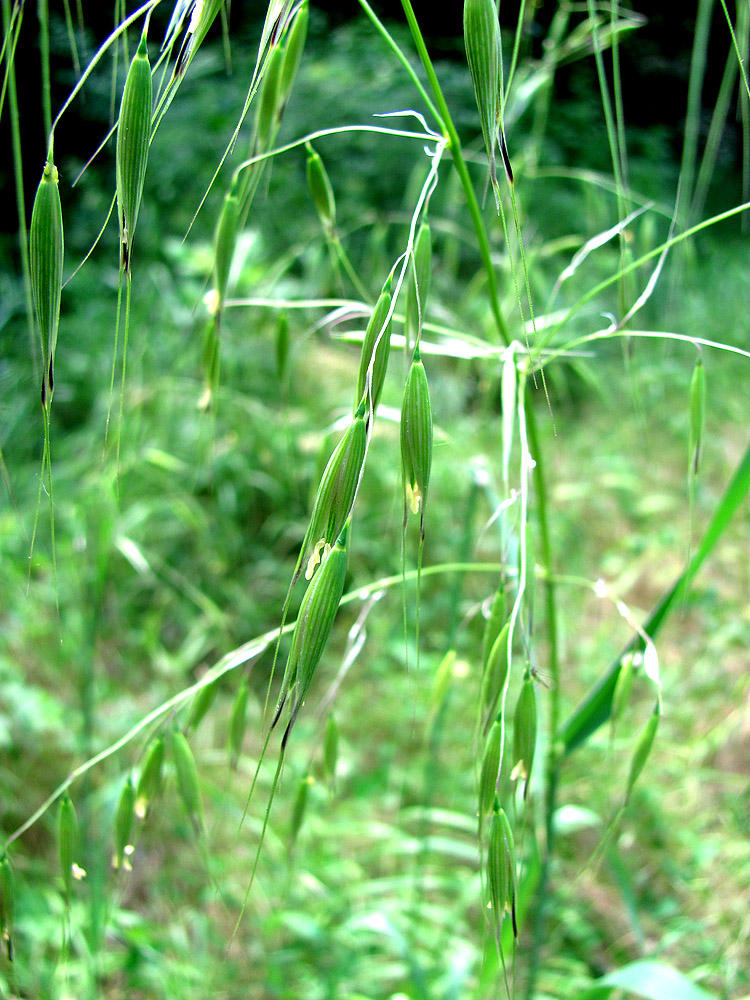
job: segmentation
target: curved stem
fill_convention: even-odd
[[[411,5],[410,0],[402,0],[402,6],[406,15],[414,43],[427,75],[448,140],[448,145],[467,200],[468,209],[473,223],[481,257],[487,278],[491,309],[500,337],[507,346],[511,339],[507,323],[501,312],[494,268],[492,261],[489,242],[480,209],[462,152],[460,141],[428,53]]]
[[[479,206],[461,150],[461,145],[409,0],[401,0],[414,42],[430,83],[443,122],[454,164],[461,180],[487,278],[491,308],[500,337],[506,344],[510,343],[510,333],[500,308],[494,269],[491,258],[489,242]],[[529,405],[526,409],[526,423],[530,446],[535,461],[534,476],[537,499],[537,517],[540,536],[542,560],[546,570],[545,587],[546,621],[549,651],[549,671],[553,681],[550,699],[550,733],[556,733],[559,717],[559,672],[555,591],[551,573],[552,556],[546,499],[547,495],[541,447],[533,408]],[[559,758],[553,741],[548,754],[546,772],[545,823],[546,841],[543,854],[541,875],[538,886],[534,934],[531,949],[529,990],[533,991],[533,980],[543,936],[549,866],[554,834],[553,821],[559,772]]]

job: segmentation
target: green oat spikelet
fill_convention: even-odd
[[[463,18],[465,48],[476,99],[489,166],[489,177],[499,212],[499,191],[496,168],[496,155],[498,143],[498,130],[501,125],[501,43],[497,9],[493,0],[465,0]]]
[[[278,116],[277,123],[279,123],[287,105],[302,57],[306,40],[309,17],[309,6],[306,0],[300,6],[288,33],[284,48],[283,59],[280,73],[278,101]]]
[[[64,248],[63,226],[58,171],[50,158],[45,164],[42,176],[34,200],[29,235],[29,259],[32,297],[41,339],[42,357],[42,375],[41,396],[42,406],[47,410],[51,402],[54,380],[53,370],[59,324],[62,284]]]
[[[116,155],[116,180],[118,215],[121,245],[121,265],[129,275],[133,242],[142,196],[148,157],[151,128],[153,93],[151,72],[144,29],[138,48],[129,68],[124,87],[117,130]]]
[[[223,309],[236,242],[240,213],[240,176],[236,174],[233,178],[229,189],[226,193],[214,236],[214,265],[213,269],[214,287],[216,294],[216,315],[220,317]]]
[[[280,98],[280,83],[283,55],[283,49],[277,44],[269,55],[260,88],[258,108],[255,123],[255,141],[254,146],[256,155],[268,151],[278,126]]]
[[[501,779],[501,755],[503,759],[507,755],[501,753],[503,734],[503,726],[499,716],[493,723],[486,738],[481,767],[479,785],[479,819],[480,835],[485,817],[493,807],[496,800],[502,801],[504,789],[499,786],[504,784]]]
[[[3,852],[0,858],[0,938],[4,942],[7,956],[9,962],[13,962],[13,929],[15,906],[15,886],[13,873],[7,853]]]
[[[488,843],[487,866],[487,876],[490,902],[496,939],[500,940],[506,909],[511,913],[514,937],[518,936],[516,913],[517,884],[514,840],[510,824],[504,811],[496,801],[491,823]]]
[[[185,736],[180,730],[175,728],[172,734],[172,750],[176,769],[178,790],[189,818],[197,835],[200,835],[203,827],[203,816],[198,774],[195,759],[189,744]]]
[[[689,393],[690,405],[689,457],[690,461],[689,473],[691,479],[698,474],[705,428],[706,410],[706,374],[702,359],[699,357],[696,363],[691,377]]]
[[[509,669],[508,646],[508,638],[510,626],[510,622],[506,622],[492,645],[485,663],[481,688],[481,699],[482,707],[488,719],[492,717],[499,697],[506,683]]]
[[[629,701],[635,672],[633,653],[628,653],[622,659],[612,698],[610,714],[612,734],[616,725],[622,717]]]
[[[444,656],[437,668],[430,693],[430,712],[433,719],[437,716],[445,703],[452,683],[457,657],[456,649],[450,649]]]
[[[537,728],[537,714],[535,686],[528,666],[527,666],[514,715],[513,750],[514,767],[512,776],[525,782],[523,796],[526,799],[530,781],[536,744]]]
[[[378,299],[367,326],[362,348],[355,401],[355,410],[364,399],[368,418],[370,411],[375,415],[380,399],[385,379],[390,352],[391,320],[386,321],[391,305],[391,280],[389,276]]]
[[[646,764],[652,748],[658,727],[661,711],[660,703],[657,699],[652,713],[642,731],[639,737],[630,766],[625,795],[625,805],[629,802],[634,787]]]
[[[282,740],[282,752],[307,694],[314,672],[320,660],[335,620],[343,592],[347,567],[347,539],[350,524],[346,522],[335,544],[324,558],[322,564],[310,583],[303,598],[293,634],[278,702],[271,724],[271,729],[276,725],[287,697],[291,698],[290,718]]]
[[[213,703],[219,687],[219,677],[213,681],[203,686],[196,694],[193,700],[188,718],[185,727],[185,732],[195,732]]]
[[[158,796],[161,790],[165,747],[164,737],[160,734],[151,743],[137,783],[136,796],[134,810],[137,817],[143,821],[151,802]]]
[[[309,190],[324,231],[328,238],[333,237],[335,229],[336,211],[335,197],[324,165],[319,155],[313,148],[310,143],[306,143],[308,154],[306,169]]]
[[[293,807],[292,815],[289,834],[289,854],[291,856],[304,820],[307,806],[309,789],[314,783],[314,778],[310,775],[306,774],[301,779]]]
[[[281,313],[279,317],[276,334],[276,352],[277,372],[279,380],[283,385],[286,378],[290,343],[288,319],[286,313]]]
[[[420,227],[414,245],[414,256],[407,285],[404,330],[406,351],[412,350],[420,337],[430,286],[432,258],[432,246],[430,226],[424,222]]]
[[[326,548],[334,544],[351,512],[365,458],[367,443],[367,435],[364,400],[358,408],[351,423],[334,450],[325,469],[318,488],[309,525],[302,547],[300,565],[307,559],[306,580],[311,578]],[[295,573],[295,583],[300,570]]]
[[[73,878],[83,877],[83,870],[78,866],[76,859],[78,855],[80,842],[78,822],[75,808],[69,796],[66,792],[59,804],[57,820],[58,854],[66,904],[70,900]]]
[[[404,483],[404,527],[407,520],[409,508],[415,514],[420,514],[420,531],[423,540],[426,502],[431,467],[433,430],[432,408],[426,374],[417,344],[406,382],[402,406],[400,430],[402,471]]]
[[[134,814],[135,800],[135,789],[130,775],[122,788],[115,815],[114,829],[115,851],[113,858],[113,867],[120,870],[125,864],[126,853],[130,842]]]
[[[508,618],[508,596],[505,586],[501,583],[493,598],[489,616],[486,620],[482,640],[481,664],[483,676],[485,672],[490,652],[499,634]]]

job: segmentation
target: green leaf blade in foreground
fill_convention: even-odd
[[[681,603],[697,571],[715,546],[738,508],[750,491],[750,449],[749,445],[716,510],[702,541],[685,570],[665,594],[643,626],[644,633],[653,639],[672,610]],[[640,636],[632,640],[580,704],[558,733],[565,756],[581,745],[603,724],[610,718],[613,697],[624,654],[629,651],[643,650],[646,645]]]
[[[609,973],[597,981],[591,993],[586,993],[586,999],[598,995],[601,987],[616,988],[646,1000],[716,1000],[715,995],[707,992],[695,984],[672,966],[654,960],[639,960]]]

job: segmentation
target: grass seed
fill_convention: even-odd
[[[135,812],[140,819],[144,819],[150,804],[159,794],[161,790],[165,745],[163,736],[159,735],[152,741],[139,777],[136,793]]]
[[[334,194],[329,178],[319,154],[307,143],[308,156],[306,169],[309,190],[314,204],[325,233],[330,237],[333,233],[335,228],[336,208]]]
[[[405,491],[404,502],[404,524],[409,510],[420,515],[421,533],[424,538],[424,516],[431,466],[433,431],[432,409],[426,374],[417,345],[414,352],[413,359],[407,378],[402,405],[400,434],[401,440],[401,457]]]
[[[347,565],[347,553],[346,549],[349,526],[347,522],[334,546],[325,557],[322,564],[310,583],[303,598],[293,634],[278,703],[271,724],[271,729],[276,724],[288,694],[292,697],[289,721],[282,742],[282,751],[306,696],[315,670],[320,660],[335,620],[344,587]]]
[[[34,199],[29,236],[29,258],[32,296],[41,338],[43,369],[41,392],[42,406],[48,406],[52,398],[54,360],[59,324],[62,283],[64,248],[63,227],[58,172],[53,162],[49,159],[45,164],[42,176]]]
[[[706,411],[706,379],[705,368],[700,356],[696,363],[691,377],[689,394],[690,398],[690,442],[689,446],[690,466],[693,476],[698,473],[705,427]]]
[[[634,787],[646,764],[652,748],[658,727],[660,715],[660,705],[657,700],[653,711],[640,735],[631,761],[626,790],[625,799],[626,805],[629,800]]]
[[[3,852],[0,858],[0,936],[4,943],[9,963],[13,961],[13,927],[15,907],[15,888],[13,872],[7,853]]]
[[[185,732],[195,732],[212,705],[219,687],[219,677],[217,679],[203,686],[196,694],[193,700],[187,722],[185,728]]]
[[[537,727],[537,714],[535,686],[530,673],[530,669],[527,667],[514,714],[513,752],[514,760],[514,766],[513,773],[516,778],[524,780],[524,800],[527,796],[536,745]]]
[[[285,44],[279,82],[278,125],[288,102],[302,57],[306,40],[309,16],[309,6],[306,0],[300,6],[289,30]]]
[[[115,816],[114,832],[115,836],[115,852],[112,866],[117,869],[122,868],[126,854],[126,848],[129,846],[133,820],[135,801],[135,789],[130,775],[126,781],[121,791]]]
[[[303,545],[302,559],[309,558],[305,574],[307,580],[312,577],[326,547],[334,544],[351,512],[366,453],[367,435],[365,421],[365,407],[362,403],[331,456],[322,476],[316,495],[310,522]]]
[[[199,836],[202,829],[202,806],[197,767],[191,748],[184,734],[176,728],[172,734],[172,748],[176,770],[178,790],[189,818],[195,830]]]
[[[413,262],[409,272],[405,313],[405,343],[407,350],[419,341],[430,287],[432,252],[430,226],[424,222],[420,227],[415,241]]]
[[[497,9],[493,0],[465,0],[463,18],[465,48],[480,118],[481,127],[490,168],[490,178],[494,191],[497,191],[496,158],[498,127],[500,120],[500,92],[501,82],[500,73],[501,43]]]
[[[133,242],[142,196],[148,158],[152,112],[152,80],[145,31],[130,65],[124,87],[117,130],[116,155],[116,185],[122,256],[120,262],[129,274]]]
[[[64,889],[64,893],[66,900],[70,899],[74,870],[74,866],[78,870],[76,859],[79,851],[79,832],[77,816],[73,803],[66,792],[60,802],[57,820],[58,848],[58,854]]]
[[[355,410],[365,400],[366,411],[375,413],[381,396],[386,374],[390,351],[391,321],[386,322],[391,304],[391,282],[390,275],[383,288],[367,326],[362,348],[355,401]],[[368,394],[368,376],[370,381]]]

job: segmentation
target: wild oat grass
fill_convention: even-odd
[[[655,645],[750,490],[750,451],[724,488],[705,482],[713,440],[703,354],[730,350],[746,364],[748,353],[701,328],[662,329],[659,294],[673,252],[747,212],[745,203],[703,213],[732,96],[738,91],[746,156],[750,97],[742,66],[750,17],[726,9],[728,57],[704,146],[700,126],[712,5],[699,2],[677,207],[655,204],[632,187],[620,51],[641,21],[633,11],[557,5],[548,26],[524,3],[514,25],[492,0],[466,0],[463,9],[466,68],[434,64],[410,0],[402,3],[410,36],[391,29],[361,0],[371,32],[347,84],[324,74],[334,100],[302,101],[316,82],[306,51],[309,24],[320,51],[320,11],[271,0],[239,90],[239,104],[196,188],[192,232],[157,233],[161,257],[132,258],[136,227],[146,227],[147,167],[157,193],[179,175],[161,143],[185,82],[210,71],[209,30],[221,21],[225,53],[234,58],[232,21],[223,0],[175,2],[159,49],[160,3],[151,0],[129,15],[117,4],[114,29],[81,67],[89,42],[63,5],[76,81],[53,119],[47,4],[39,5],[44,104],[39,119],[49,152],[29,220],[27,295],[41,341],[44,459],[52,515],[50,428],[53,387],[70,425],[99,419],[98,390],[84,422],[55,366],[63,282],[63,211],[69,212],[67,116],[116,51],[133,53],[126,66],[112,68],[113,149],[120,277],[99,270],[93,246],[65,292],[76,311],[90,266],[119,333],[123,280],[126,288],[117,461],[80,459],[66,478],[60,642],[39,657],[76,656],[82,736],[51,771],[42,805],[3,825],[0,858],[0,993],[46,996],[30,960],[61,968],[49,995],[113,995],[148,992],[141,954],[169,963],[174,940],[157,947],[160,902],[178,891],[155,872],[189,817],[203,863],[189,908],[190,939],[175,995],[217,994],[298,996],[533,997],[553,994],[555,968],[575,966],[565,934],[567,885],[599,878],[598,860],[611,864],[636,938],[646,947],[635,883],[619,854],[647,796],[672,706]],[[643,564],[618,552],[617,565],[576,549],[610,527],[606,518],[571,513],[583,494],[553,478],[568,444],[580,372],[595,382],[615,338],[624,347],[618,381],[629,380],[646,439],[656,388],[637,384],[643,352],[654,338],[664,342],[655,385],[679,368],[683,396],[696,353],[680,425],[687,442],[689,522],[714,503],[708,526],[665,584],[627,593]],[[556,73],[587,59],[598,82],[610,172],[559,167],[544,140],[555,127]],[[409,90],[409,101],[377,104],[379,117],[342,125],[338,111],[360,92],[375,38]],[[611,667],[579,679],[587,631],[569,611],[576,587],[600,602],[624,640],[605,644]],[[608,936],[601,978],[579,965],[555,996],[634,984],[633,956]],[[575,182],[595,208],[552,237],[536,196],[557,172],[556,193]],[[4,2],[2,114],[9,107],[19,177],[21,120],[12,98],[22,7]],[[54,885],[41,821],[56,808],[63,948],[45,931],[42,868]],[[99,693],[146,643],[121,710],[106,726]],[[596,458],[575,471],[590,499],[609,487],[597,464],[616,433],[598,426]],[[609,722],[608,770],[576,769],[575,756]],[[310,468],[325,425],[338,437],[313,494]],[[365,316],[360,353],[322,339]],[[139,328],[138,385],[124,392],[130,322]],[[672,1000],[663,983],[697,986],[668,964],[648,986],[656,1000]],[[573,842],[576,822],[601,836],[592,854]],[[410,511],[421,523],[415,570],[406,543]],[[200,937],[215,954],[206,978],[193,960]],[[83,351],[67,343],[61,367],[71,382]],[[91,510],[69,499],[81,478],[90,486]],[[396,192],[388,178],[408,162],[409,182]],[[131,901],[122,879],[102,875],[133,866]],[[116,603],[128,588],[131,616],[119,623]],[[197,575],[191,550],[199,537],[207,559]],[[90,220],[74,220],[75,251]],[[138,303],[151,285],[154,319]],[[154,377],[156,358],[180,375]],[[396,344],[405,348],[403,368],[390,360]],[[483,209],[487,170],[494,197]],[[171,311],[174,337],[160,336]]]

